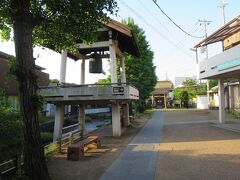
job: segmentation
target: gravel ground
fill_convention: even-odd
[[[231,180],[235,180],[240,179],[240,133],[237,133],[215,127],[211,124],[209,120],[217,120],[217,111],[185,110],[180,111],[164,111],[164,124],[161,142],[154,147],[154,151],[158,151],[157,165],[155,175],[155,180],[199,180],[220,180],[224,179]],[[76,180],[80,179],[89,180],[94,180],[99,178],[120,154],[148,120],[145,118],[134,120],[133,127],[126,130],[122,137],[116,138],[104,136],[104,134],[109,134],[109,129],[102,129],[96,134],[103,135],[102,142],[103,147],[99,150],[91,146],[85,156],[78,161],[66,161],[66,153],[61,154],[57,154],[48,159],[48,165],[49,171],[53,180]]]
[[[100,149],[96,149],[93,145],[88,146],[89,148],[83,157],[78,161],[68,161],[66,158],[66,152],[60,154],[56,154],[48,158],[47,161],[49,172],[53,180],[93,180],[98,179],[113,162],[119,155],[122,151],[139,131],[149,119],[146,117],[142,117],[140,118],[136,118],[132,123],[132,127],[125,130],[124,134],[120,137],[110,137],[111,131],[111,127],[101,128],[93,133],[92,135],[99,135],[102,137],[101,140],[102,147]]]
[[[172,123],[172,125],[165,125],[163,129],[163,137],[160,144],[157,148],[159,154],[156,171],[155,179],[168,180],[174,179],[181,180],[193,180],[198,179],[202,180],[236,179],[240,179],[240,133],[236,133],[215,127],[213,127],[211,123],[197,124],[185,124],[181,125]],[[170,122],[189,121],[213,119],[216,119],[216,113],[208,111],[164,111],[164,119],[166,124]]]

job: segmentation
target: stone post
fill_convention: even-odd
[[[61,56],[61,60],[60,75],[60,83],[65,83],[66,81],[66,72],[67,58],[67,51],[66,50],[62,50]]]
[[[79,125],[79,129],[84,131],[85,129],[85,106],[83,105],[79,105],[79,114],[78,119]]]
[[[110,35],[109,43],[110,59],[110,67],[111,79],[111,83],[117,83],[117,71],[116,56],[116,52],[115,45],[112,39],[111,40],[112,33],[113,32],[109,31],[109,37]]]
[[[129,104],[128,103],[123,105],[124,114],[124,118],[123,123],[124,127],[126,127],[130,125],[129,112]]]
[[[126,79],[125,64],[125,57],[121,57],[120,62],[121,63],[120,66],[121,79],[121,83],[126,83]]]
[[[58,139],[62,137],[62,132],[64,117],[64,104],[56,104],[55,118],[54,129],[53,142],[55,143]]]
[[[224,89],[224,81],[221,79],[219,79],[218,82],[218,87],[219,103],[219,123],[224,123],[225,119],[225,104]]]
[[[80,70],[81,68],[80,77],[80,84],[83,85],[85,84],[85,58],[83,57],[80,61]]]
[[[121,136],[121,129],[120,114],[120,106],[118,102],[114,103],[112,103],[112,124],[113,136]]]

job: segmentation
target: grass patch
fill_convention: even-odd
[[[180,110],[199,110],[196,108],[164,108],[161,110],[167,111]]]
[[[152,109],[148,109],[144,111],[144,112],[139,114],[139,116],[143,116],[149,118],[147,117],[151,117],[156,110],[155,108],[150,108]]]
[[[58,146],[57,145],[52,143],[53,144],[50,144],[44,147],[44,154],[46,155],[57,150]]]
[[[240,109],[233,109],[235,110],[227,111],[227,114],[231,116],[232,118],[236,120],[240,120]]]

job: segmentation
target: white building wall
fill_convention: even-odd
[[[208,109],[208,100],[206,95],[201,95],[197,96],[197,109]]]
[[[207,79],[214,76],[219,75],[226,73],[232,72],[233,71],[240,70],[240,45],[239,45],[232,48],[210,58],[201,62],[200,61],[199,70],[199,78],[202,79]],[[229,66],[229,68],[222,68],[225,63],[228,63],[228,65],[226,64],[226,67]],[[239,62],[239,66],[238,64]]]

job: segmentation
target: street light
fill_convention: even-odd
[[[196,62],[198,65],[198,52],[196,47],[195,49],[193,48],[188,49],[195,52]]]
[[[199,76],[198,73],[199,73],[198,70],[199,70],[198,67],[198,53],[197,48],[190,48],[188,49],[195,52],[196,63],[197,67],[197,81],[198,79],[200,83],[201,86],[201,80],[199,80]]]

